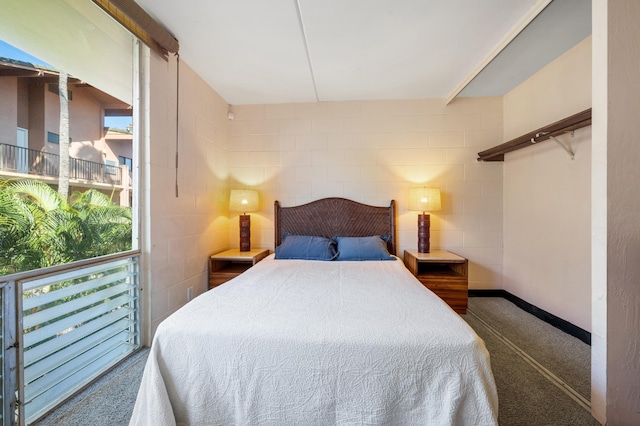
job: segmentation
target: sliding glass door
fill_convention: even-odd
[[[0,424],[31,424],[140,347],[139,261],[138,152],[136,137],[137,92],[139,41],[91,2],[54,0],[34,2],[29,1],[5,2],[0,18],[0,110],[5,124],[0,127],[0,376]]]

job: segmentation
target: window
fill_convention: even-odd
[[[68,166],[60,154],[63,142],[60,131],[66,123],[60,123],[63,98],[50,95],[58,92],[59,84],[42,83],[43,79],[59,79],[61,72],[54,63],[49,63],[0,39],[0,94],[0,111],[16,111],[3,118],[11,125],[0,126],[0,141],[10,141],[8,145],[15,153],[17,141],[16,128],[23,129],[32,137],[25,139],[23,167],[32,189],[49,193],[51,197],[67,197],[66,202],[59,205],[69,207],[69,212],[61,212],[61,218],[78,212],[74,205],[98,200],[88,195],[83,199],[77,195],[93,191],[98,192],[112,202],[121,206],[129,220],[128,246],[97,244],[100,249],[94,250],[77,239],[58,236],[69,244],[78,243],[78,248],[64,247],[59,244],[46,244],[39,248],[28,248],[30,235],[46,230],[62,232],[62,228],[34,222],[47,215],[34,215],[34,220],[17,221],[18,226],[42,226],[42,229],[20,229],[10,226],[0,227],[0,247],[14,247],[15,250],[0,250],[0,276],[39,268],[43,265],[56,265],[108,254],[137,247],[137,239],[132,235],[134,215],[132,215],[130,197],[135,197],[137,192],[130,179],[123,183],[122,170],[118,167],[119,157],[125,157],[127,166],[132,167],[134,156],[132,128],[107,136],[101,123],[105,111],[110,110],[130,115],[124,118],[128,126],[132,123],[133,106],[106,92],[73,75],[68,73],[67,89],[76,88],[75,101],[67,104],[69,121],[66,125],[69,131]],[[13,195],[0,198],[5,204],[12,200],[17,203],[26,196],[24,189],[14,187],[15,181],[0,179],[0,191],[14,191]],[[15,158],[12,163],[0,161],[0,170],[15,171]],[[46,133],[44,142],[34,136],[39,132]],[[51,8],[66,7],[64,3],[53,2]],[[59,189],[68,181],[67,195]],[[101,17],[104,12],[92,5]],[[23,250],[36,250],[27,256]],[[120,54],[131,55],[131,49]],[[66,170],[69,176],[59,176]],[[0,25],[0,38],[4,29]],[[90,236],[85,231],[82,238]],[[133,99],[133,93],[129,93],[129,99]],[[134,91],[131,81],[128,86]]]
[[[59,134],[51,132],[47,132],[47,142],[58,144],[59,144]]]
[[[129,170],[132,170],[132,159],[127,157],[121,156],[119,156],[119,164],[122,165],[126,165]]]
[[[105,173],[114,175],[116,174],[117,166],[116,168],[117,164],[116,161],[110,160],[105,160],[105,165],[106,165],[105,169]]]
[[[8,394],[0,394],[0,424],[18,415],[20,424],[29,424],[128,355],[140,346],[138,275],[138,211],[130,205],[137,202],[137,186],[121,184],[119,155],[137,161],[133,132],[117,134],[109,141],[100,120],[106,109],[134,111],[134,88],[136,40],[92,2],[42,2],[36,9],[31,2],[10,2],[0,15],[0,111],[16,111],[4,117],[9,125],[0,126],[0,141],[16,141],[16,128],[25,128],[32,137],[29,141],[29,178],[19,182],[0,180],[0,208],[13,212],[36,212],[30,220],[15,220],[15,226],[0,227],[0,247],[9,247],[13,250],[0,250],[0,288],[3,299],[21,303],[2,303],[10,312],[1,312],[2,318],[13,318],[12,323],[1,321],[0,338],[18,335],[25,344],[15,347],[1,339],[3,348],[19,353],[20,365],[2,370],[3,389]],[[67,167],[58,147],[64,148],[65,141],[60,139],[60,102],[58,81],[61,70],[68,74],[69,108],[68,202],[43,204],[62,196],[57,189],[65,179],[53,180]],[[26,198],[27,190],[44,195],[41,199]],[[82,229],[71,238],[64,232],[75,227]],[[73,27],[79,37],[69,38],[66,29]],[[43,245],[33,244],[36,230]],[[51,205],[58,205],[62,212],[50,211]],[[107,210],[92,207],[116,204]],[[7,395],[24,402],[17,406]],[[33,271],[24,279],[20,271]],[[42,269],[43,265],[57,266]]]

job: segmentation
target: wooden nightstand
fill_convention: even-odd
[[[416,250],[404,250],[404,262],[407,267],[420,281],[424,285],[441,298],[458,313],[465,314],[468,306],[468,259],[444,250],[432,250],[428,253],[420,253]]]
[[[257,263],[269,254],[269,249],[252,249],[249,251],[239,251],[239,249],[231,249],[211,256],[209,260],[209,290],[239,275]]]

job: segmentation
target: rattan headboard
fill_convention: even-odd
[[[332,197],[317,200],[303,205],[288,207],[282,207],[279,202],[275,200],[275,247],[279,246],[284,232],[296,235],[309,235],[329,237],[340,236],[347,236],[356,237],[378,235],[389,235],[388,248],[390,253],[396,255],[395,208],[395,201],[391,200],[389,207],[381,207],[362,204],[348,199]]]

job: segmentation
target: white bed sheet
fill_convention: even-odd
[[[238,277],[194,299],[160,324],[154,337],[130,425],[448,425],[497,425],[498,400],[488,354],[483,342],[466,323],[435,295],[420,284],[399,261],[335,262],[291,260],[276,260],[271,255]]]

